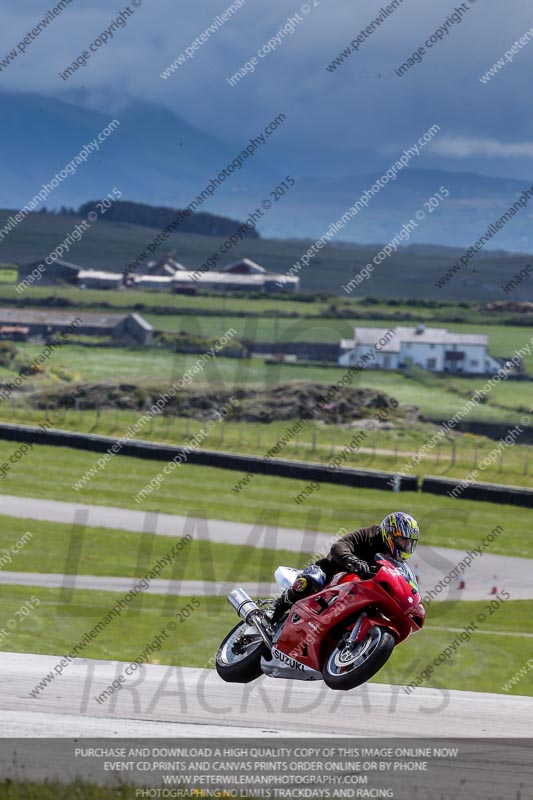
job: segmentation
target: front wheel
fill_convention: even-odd
[[[395,638],[389,631],[379,626],[373,626],[365,638],[356,644],[353,648],[347,645],[344,637],[339,641],[325,661],[323,672],[324,681],[329,688],[340,690],[348,690],[356,687],[366,682],[378,672],[390,657],[395,645]]]
[[[241,622],[225,637],[216,654],[216,670],[219,676],[226,682],[239,683],[245,683],[253,681],[262,674],[260,660],[266,649],[260,635],[254,627]]]

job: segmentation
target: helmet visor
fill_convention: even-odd
[[[396,547],[404,553],[408,557],[413,554],[417,544],[417,540],[399,536],[395,538],[395,543]]]

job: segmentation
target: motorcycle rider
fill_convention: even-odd
[[[404,512],[393,512],[385,517],[381,523],[358,529],[342,537],[333,544],[327,556],[308,566],[299,574],[290,588],[285,590],[275,601],[269,615],[271,624],[278,623],[294,602],[318,592],[326,586],[337,573],[346,571],[357,574],[363,580],[374,576],[376,568],[372,564],[377,553],[389,554],[399,561],[409,559],[414,552],[419,538],[419,527],[417,521],[410,515]]]

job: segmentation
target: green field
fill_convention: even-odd
[[[334,534],[343,527],[349,530],[380,520],[395,507],[400,505],[415,516],[421,524],[425,544],[467,549],[478,544],[496,525],[501,524],[509,535],[495,542],[492,552],[533,557],[533,548],[530,533],[530,510],[517,507],[462,500],[420,493],[403,493],[399,496],[380,490],[359,489],[325,484],[299,506],[292,498],[303,490],[307,483],[290,479],[257,476],[237,495],[230,490],[242,476],[239,472],[184,464],[167,477],[157,490],[137,504],[133,498],[156,474],[163,464],[121,456],[116,457],[101,471],[91,478],[80,492],[72,487],[96,462],[99,455],[66,448],[55,448],[35,445],[26,457],[11,466],[0,486],[3,493],[31,497],[37,497],[209,518],[248,522],[258,524],[257,537],[264,526],[314,530]],[[15,443],[0,442],[0,460],[5,461],[18,448]]]
[[[367,297],[335,296],[325,293],[304,293],[274,296],[239,293],[221,293],[202,291],[193,296],[148,290],[113,291],[88,289],[82,291],[74,286],[41,286],[37,283],[26,289],[21,296],[15,288],[17,272],[14,268],[0,269],[0,304],[19,304],[23,298],[28,305],[40,307],[73,308],[96,311],[140,311],[146,316],[152,315],[155,326],[164,329],[167,323],[161,317],[169,316],[177,321],[186,316],[192,316],[202,320],[206,316],[248,318],[255,317],[260,324],[265,317],[282,320],[300,318],[312,322],[317,319],[356,321],[361,324],[365,321],[375,325],[380,319],[407,325],[423,322],[441,327],[456,324],[467,324],[470,329],[479,325],[493,325],[527,327],[533,326],[533,311],[506,309],[497,310],[475,302],[459,302],[436,300],[392,299]]]
[[[146,379],[157,379],[168,382],[179,378],[186,366],[190,356],[173,353],[166,349],[135,347],[122,348],[118,347],[104,348],[93,348],[80,345],[65,345],[49,359],[47,369],[48,373],[59,367],[64,367],[71,372],[75,380],[92,381],[107,381],[127,379],[140,384]],[[43,349],[43,345],[26,344],[22,343],[16,345],[28,360],[34,359]],[[24,386],[39,385],[38,380],[30,378]],[[0,373],[0,379],[7,380],[8,370],[2,369]],[[191,365],[197,360],[198,356],[191,355],[190,360]],[[52,381],[57,384],[58,380],[51,377]],[[226,359],[232,363],[235,359]]]

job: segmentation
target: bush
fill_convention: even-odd
[[[0,366],[7,368],[12,367],[15,360],[19,353],[19,350],[13,342],[6,340],[0,341]]]

